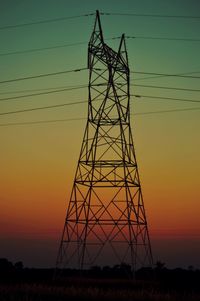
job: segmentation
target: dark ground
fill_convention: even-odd
[[[163,264],[158,263],[154,269],[148,268],[139,269],[135,274],[135,278],[133,278],[130,271],[130,267],[124,264],[112,267],[93,267],[89,270],[81,272],[76,270],[66,270],[62,272],[58,270],[55,278],[55,269],[36,269],[24,268],[21,262],[13,264],[6,259],[0,259],[0,301],[36,301],[93,300],[138,301],[170,301],[200,301],[200,270],[196,270],[191,267],[187,270],[178,268],[172,270],[165,268]]]

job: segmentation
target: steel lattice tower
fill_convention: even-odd
[[[129,71],[127,54],[124,35],[122,35],[118,51],[111,49],[104,41],[99,14],[97,10],[94,29],[88,47],[89,86],[88,117],[79,159],[69,203],[61,242],[57,260],[57,267],[74,267],[82,269],[95,264],[124,263],[130,264],[133,270],[140,266],[148,266],[152,264],[152,255],[143,200],[130,123],[130,110]]]

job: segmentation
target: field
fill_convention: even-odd
[[[51,269],[33,269],[25,268],[19,263],[14,266],[7,263],[6,268],[0,263],[0,301],[54,301],[75,300],[115,301],[193,301],[200,301],[200,271],[192,269],[185,270],[179,269],[170,270],[161,266],[153,269],[142,269],[136,272],[135,278],[131,277],[127,270],[121,269],[120,266],[112,268],[107,267],[103,269],[96,267],[90,270],[81,272],[76,270],[65,270],[62,274],[57,273],[55,278],[55,270]]]
[[[126,288],[122,287],[124,283],[120,281],[109,280],[99,282],[92,280],[88,280],[87,283],[79,283],[76,278],[74,285],[71,283],[65,286],[56,286],[52,284],[25,283],[8,285],[0,285],[0,301],[49,301],[54,300],[58,301],[71,300],[114,300],[133,301],[131,300],[140,301],[146,300],[149,301],[187,301],[196,301],[200,300],[200,296],[199,293],[191,292],[185,292],[183,287],[183,292],[169,291],[163,291],[157,288],[149,287],[145,288],[145,282],[143,285],[135,283],[129,283],[130,287]]]

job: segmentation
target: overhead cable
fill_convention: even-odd
[[[200,89],[193,89],[187,88],[175,87],[163,86],[151,85],[147,85],[133,84],[129,84],[132,86],[143,87],[148,88],[163,89],[175,90],[180,91],[196,92],[200,92]]]
[[[172,18],[189,19],[200,19],[200,16],[184,15],[173,15],[157,14],[147,14],[131,13],[119,13],[105,12],[101,12],[100,15],[111,16],[126,16],[133,17],[131,16],[138,17],[145,17],[162,18]]]
[[[184,102],[187,102],[200,103],[200,100],[188,99],[181,98],[169,97],[160,96],[154,95],[156,96],[150,95],[145,95],[135,94],[131,94],[131,96],[133,96],[137,98],[142,98],[157,99],[172,100]]]
[[[79,42],[71,43],[56,45],[48,46],[44,47],[27,49],[21,50],[12,51],[4,52],[0,53],[0,57],[3,56],[9,56],[14,55],[31,53],[40,52],[51,50],[61,49],[64,48],[81,45],[85,45],[89,43],[86,41],[82,41],[84,42]],[[135,35],[137,36],[126,36],[126,39],[146,39],[157,40],[176,41],[196,42],[200,42],[200,39],[192,38],[181,38],[163,37],[143,36],[139,36]],[[121,39],[121,37],[115,37],[106,39],[104,40],[110,40]]]
[[[50,94],[63,92],[68,91],[80,89],[87,87],[87,86],[82,85],[84,86],[73,87],[69,88],[68,87],[60,89],[54,90],[43,92],[36,93],[30,94],[20,95],[11,97],[1,98],[0,99],[0,103],[1,101],[16,100],[14,99],[18,100],[23,98],[39,96],[44,95],[46,95]]]
[[[0,116],[14,114],[28,112],[32,111],[48,109],[62,107],[67,106],[76,105],[89,102],[86,100],[82,101],[78,101],[69,103],[58,104],[56,105],[52,105],[41,107],[36,107],[27,109],[4,112],[2,112],[1,111]],[[157,99],[174,100],[178,101],[187,102],[200,103],[200,101],[198,100],[189,99],[175,98],[169,97],[155,96],[143,95],[133,94],[129,96],[132,96],[138,98],[142,98]],[[97,101],[96,99],[95,101]]]
[[[86,118],[82,117],[80,118],[73,118],[61,119],[47,120],[43,120],[27,122],[6,123],[2,123],[1,122],[0,127],[10,126],[27,125],[43,124],[50,123],[66,122],[82,120],[86,120]],[[194,108],[176,109],[163,110],[155,111],[143,112],[139,112],[131,114],[137,116],[144,115],[160,114],[176,112],[195,111],[200,110],[200,107],[196,107]]]
[[[42,74],[28,76],[26,77],[22,77],[11,79],[0,81],[0,84],[8,83],[13,82],[22,81],[32,79],[46,77],[58,75],[63,74],[75,72],[78,72],[83,71],[89,69],[87,68],[78,68],[80,69],[67,70],[55,72]]]
[[[36,107],[27,109],[11,111],[7,112],[2,112],[1,111],[0,116],[14,114],[28,112],[39,110],[49,109],[53,108],[57,108],[67,106],[76,105],[84,103],[87,103],[87,101],[75,101],[77,102],[66,103],[54,105],[45,106],[43,107]]]
[[[192,38],[180,38],[174,37],[176,38],[170,37],[162,37],[146,36],[139,36],[135,35],[137,36],[126,36],[126,39],[144,39],[159,40],[174,41],[178,41],[193,42],[200,42],[200,39]]]
[[[131,73],[140,74],[146,74],[159,76],[172,77],[188,78],[195,79],[200,79],[200,76],[192,76],[177,74],[160,73],[151,72],[137,71],[136,71],[131,71]],[[198,71],[197,73],[199,73]]]
[[[70,16],[55,18],[42,20],[30,22],[24,23],[14,24],[2,26],[1,25],[0,30],[11,29],[23,27],[35,25],[44,24],[55,22],[58,22],[67,20],[71,19],[75,19],[83,17],[93,16],[94,14],[95,13],[90,13],[88,14],[78,15],[74,16]]]

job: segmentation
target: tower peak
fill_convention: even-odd
[[[96,41],[99,45],[99,43],[103,44],[104,42],[102,27],[101,25],[100,14],[99,10],[96,10],[96,16],[95,20],[94,27],[90,40],[90,44],[96,44]]]

